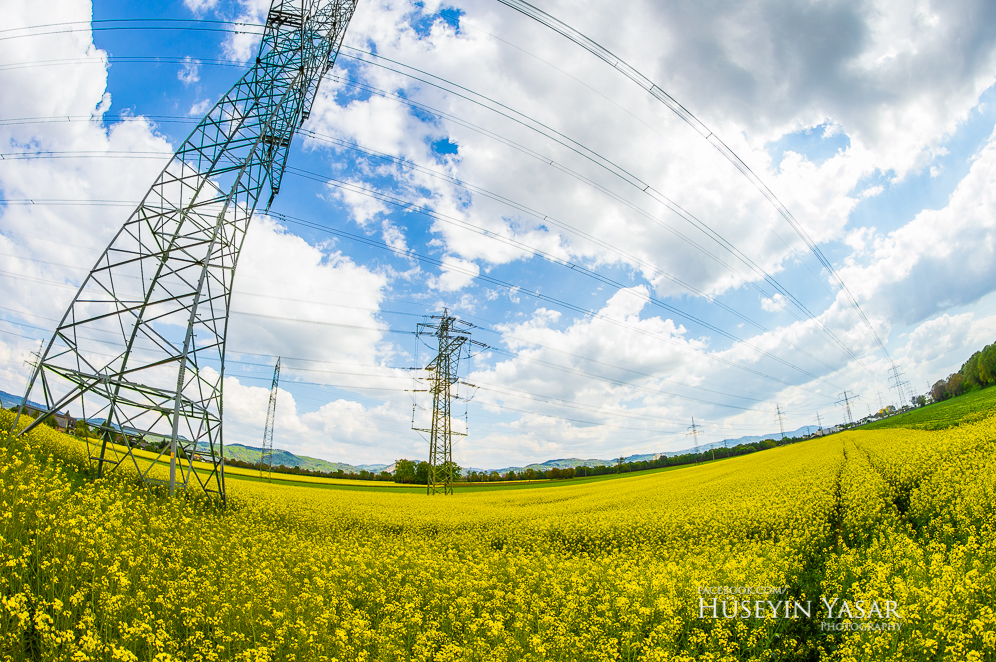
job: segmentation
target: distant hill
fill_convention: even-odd
[[[332,462],[307,456],[301,456],[282,449],[274,449],[272,458],[274,466],[300,467],[308,470],[326,472],[340,471],[357,473],[361,470],[379,472],[391,466],[386,464],[353,465],[345,463]],[[262,448],[247,446],[240,444],[225,445],[225,455],[227,459],[233,459],[245,462],[258,462]]]
[[[551,460],[541,463],[535,463],[523,466],[506,467],[498,469],[465,468],[464,473],[471,471],[486,472],[497,471],[500,475],[512,471],[518,473],[531,468],[537,471],[544,471],[553,468],[575,468],[581,466],[608,466],[616,464],[617,459],[591,459],[568,458]],[[699,452],[706,452],[714,448],[720,448],[726,446],[732,447],[741,444],[753,443],[766,439],[778,439],[782,434],[778,432],[761,435],[752,435],[703,444],[699,446]],[[643,454],[636,454],[624,457],[623,462],[633,462],[650,461],[660,456],[674,456],[692,453],[695,448],[687,448],[682,450]],[[810,430],[815,431],[815,426],[803,426],[796,430],[784,432],[786,437],[796,437],[808,434]]]
[[[0,404],[3,408],[8,409],[13,406],[20,406],[24,395],[14,395],[0,390]],[[34,402],[29,400],[28,404],[37,408],[43,408],[43,405]]]

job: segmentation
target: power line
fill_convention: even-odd
[[[552,29],[580,46],[605,62],[637,84],[663,103],[711,144],[738,170],[747,178],[789,224],[803,240],[847,298],[888,360],[893,363],[885,345],[833,266],[787,208],[767,186],[719,137],[688,110],[652,81],[599,44],[568,25],[523,0],[498,0],[503,4]],[[855,358],[860,365],[868,370],[859,359]]]
[[[701,326],[719,335],[759,353],[769,359],[801,373],[811,379],[823,381],[832,387],[836,386],[820,376],[749,342],[717,326],[667,303],[650,294],[641,295],[619,282],[584,266],[564,260],[542,250],[507,237],[503,237],[484,229],[456,218],[376,190],[360,187],[350,182],[333,179],[304,170],[288,167],[288,172],[309,178],[314,178],[325,184],[370,197],[404,210],[409,213],[413,212],[475,232],[490,239],[501,242],[538,256],[550,263],[566,268],[603,283],[609,285],[617,290],[628,289],[632,295],[642,299],[653,305]],[[807,352],[786,341],[790,345],[829,368],[829,364],[817,359]],[[270,216],[280,216],[271,211]]]
[[[551,217],[500,195],[462,181],[445,173],[441,173],[401,158],[376,152],[351,143],[306,130],[300,130],[302,134],[309,135],[320,142],[325,142],[394,162],[417,170],[431,176],[440,178],[470,191],[475,192],[533,215],[544,222],[560,227],[605,247],[630,260],[635,261],[645,268],[649,268],[655,274],[666,278],[686,289],[709,300],[713,304],[740,318],[763,331],[772,332],[759,323],[705,294],[689,284],[632,255]],[[619,202],[644,215],[650,220],[660,225],[679,238],[685,241],[724,268],[729,270],[765,297],[772,297],[771,293],[767,292],[722,261],[699,244],[636,207],[590,180],[570,171],[572,175],[578,177]],[[823,361],[782,337],[776,336],[779,340],[817,362],[827,365]],[[415,104],[411,100],[371,88],[377,91],[409,105]],[[443,117],[453,120],[453,117],[424,105],[423,109],[438,113]],[[35,155],[29,158],[61,158],[60,154],[52,153],[43,156]],[[517,149],[531,153],[531,151],[517,143],[509,142]],[[30,119],[8,120],[13,123],[30,121]],[[142,119],[123,115],[122,120]],[[545,157],[537,157],[545,163],[550,160]],[[87,156],[97,158],[100,154],[92,153]],[[161,118],[164,116],[147,116],[151,119]],[[93,121],[90,116],[78,118]],[[52,119],[63,121],[61,117]],[[24,201],[31,204],[36,201]],[[797,320],[801,319],[793,314]]]
[[[473,103],[478,104],[544,135],[593,162],[668,208],[690,223],[730,252],[759,276],[774,286],[778,291],[803,312],[848,355],[864,368],[868,370],[848,346],[844,343],[793,295],[775,279],[711,228],[665,195],[596,152],[522,113],[511,109],[479,93],[473,92],[454,83],[388,59],[391,62],[433,77],[507,110],[527,120],[524,122],[501,111],[462,95],[457,95]],[[456,120],[454,116],[395,94],[340,78],[340,82],[358,86],[451,120]],[[609,192],[578,173],[534,152],[526,147],[499,137],[500,141],[514,146],[521,151],[528,153],[573,176],[594,186],[605,193]],[[367,63],[388,69],[401,75],[405,75],[430,85],[434,84],[406,73],[368,61]],[[467,126],[492,137],[499,136],[474,125]],[[366,54],[381,59],[387,59],[372,53]],[[651,218],[654,222],[659,224],[658,220]],[[462,123],[465,127],[470,123]],[[452,94],[453,90],[446,90]]]
[[[868,328],[882,351],[891,362],[887,350],[862,310],[832,266],[787,209],[757,176],[713,132],[708,130],[696,117],[648,79],[600,45],[569,26],[527,3],[520,0],[499,0],[505,4],[553,29],[611,65],[663,102],[704,137],[752,182],[799,235],[845,294]],[[777,289],[793,303],[800,306],[850,357],[867,370],[863,362],[790,293],[778,284]],[[168,25],[163,27],[151,26],[119,26],[91,27],[91,30],[132,29],[168,29],[204,31],[241,32],[224,28],[210,28]],[[259,27],[258,24],[216,21],[225,24],[236,24],[247,27]],[[517,111],[512,111],[548,129],[540,123]],[[412,67],[388,60],[398,65],[426,74]],[[463,88],[441,78],[433,77],[470,92],[467,88]],[[185,19],[166,19],[162,22],[176,21],[181,23]],[[16,36],[38,36],[50,32]],[[482,95],[471,92],[476,96],[495,102]],[[583,148],[593,155],[603,158],[593,151]],[[369,56],[380,57],[372,53],[365,53]],[[157,19],[138,19],[152,21]],[[509,107],[498,104],[511,111]],[[711,228],[705,228],[712,234]],[[15,37],[0,37],[6,39]]]
[[[594,317],[606,320],[614,324],[626,327],[632,330],[670,343],[675,344],[671,339],[662,337],[657,334],[649,333],[638,328],[578,307],[550,297],[519,288],[518,291],[524,294],[535,294],[540,298]],[[324,230],[339,236],[343,236],[388,250],[392,250],[389,246],[365,237],[331,229],[326,226],[320,226],[284,215],[271,212],[270,214],[287,222],[296,223]],[[384,331],[375,327],[363,327],[310,320],[298,320],[272,315],[265,315],[257,313],[244,313],[240,311],[231,311],[236,314],[245,314],[251,316],[285,321],[298,322],[328,326],[348,328],[352,327],[359,330]],[[712,357],[721,362],[773,380],[781,382],[787,385],[791,385],[790,383],[754,370],[698,350],[693,350],[707,357]],[[490,277],[478,274],[476,277],[510,289],[517,286],[511,285]],[[691,399],[706,403],[746,410],[748,409],[731,405],[725,405],[679,395],[671,394],[684,399]],[[442,264],[442,262],[426,256],[410,253],[422,260]],[[408,335],[413,332],[389,329],[385,332]],[[59,283],[54,284],[75,289],[71,286],[66,286]],[[34,279],[40,282],[53,282]],[[495,348],[498,351],[505,351]],[[0,270],[0,274],[5,273]],[[17,278],[16,274],[11,274]]]
[[[490,284],[571,310],[586,316],[606,322],[681,348],[685,351],[696,353],[709,359],[749,373],[765,379],[789,386],[799,387],[793,383],[689,346],[659,334],[652,333],[628,323],[611,318],[551,296],[504,281],[492,276],[462,268],[454,264],[446,264],[447,269]],[[304,226],[394,253],[395,249],[384,243],[368,237],[271,211],[270,215],[289,223]],[[409,251],[404,256],[441,267],[445,263],[440,259]]]
[[[594,379],[625,386],[657,395],[664,395],[710,405],[750,411],[752,409],[723,403],[714,402],[677,393],[668,393],[659,389],[646,387],[598,375],[590,372],[558,365],[538,359],[515,354],[499,348],[489,347],[490,350],[505,354],[520,359],[541,364],[553,368],[587,376]],[[402,330],[339,324],[315,320],[303,320],[283,316],[259,314],[232,310],[231,314],[238,314],[293,323],[303,323],[319,325],[408,335],[413,332]],[[583,357],[558,350],[553,350],[601,364],[611,368],[629,370],[622,367],[594,360],[589,357]],[[522,340],[532,345],[552,349],[531,341]],[[645,373],[636,373],[651,378],[657,378]],[[483,327],[477,327],[487,331],[492,331]],[[335,307],[339,304],[327,304]],[[358,308],[349,306],[343,306],[347,308]],[[42,327],[34,327],[43,331]],[[414,313],[404,313],[410,315]]]

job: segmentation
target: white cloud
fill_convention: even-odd
[[[184,5],[190,10],[196,14],[201,14],[208,10],[213,9],[217,6],[219,0],[184,0]]]
[[[673,400],[665,395],[669,390],[681,391],[680,382],[688,382],[689,375],[686,371],[690,353],[701,358],[702,342],[685,338],[686,331],[669,320],[653,317],[641,319],[640,315],[645,305],[646,287],[641,286],[616,293],[593,318],[575,320],[560,328],[561,312],[540,308],[526,321],[499,326],[504,347],[514,353],[514,357],[498,361],[492,368],[475,370],[467,377],[468,381],[482,387],[475,400],[500,410],[499,403],[514,408],[538,409],[536,417],[525,417],[512,428],[530,429],[543,436],[537,425],[556,425],[561,437],[583,440],[605,432],[568,422],[570,418],[660,433],[670,433],[676,417],[684,416],[686,402]]]
[[[0,167],[0,188],[7,203],[0,210],[0,250],[5,272],[21,275],[20,281],[4,275],[4,308],[23,311],[29,323],[47,330],[63,315],[81,279],[92,266],[98,253],[110,240],[172,152],[170,144],[155,132],[153,125],[138,118],[106,127],[100,118],[112,105],[107,89],[107,54],[94,46],[88,30],[0,41],[0,61],[11,63],[58,59],[81,59],[87,62],[68,77],[61,67],[14,68],[4,73],[4,94],[0,95],[0,116],[7,118],[93,117],[58,123],[22,123],[0,125],[0,144],[5,152],[79,151],[94,154],[94,158],[7,160]],[[90,3],[74,0],[41,4],[25,2],[10,3],[4,7],[6,26],[37,25],[57,18],[63,21],[88,21],[91,15]],[[6,335],[0,337],[1,353],[12,357],[36,350],[38,343]],[[26,381],[27,367],[18,360],[5,367],[4,384],[18,392]],[[162,153],[161,158],[127,159],[100,158],[104,153]],[[84,204],[87,200],[124,201],[122,205],[106,207]],[[36,204],[20,205],[8,201],[33,200]],[[50,203],[64,200],[84,203],[64,205]],[[37,329],[28,331],[32,335],[45,333]]]
[[[199,71],[201,62],[187,55],[184,59],[180,69],[177,74],[177,79],[187,86],[200,81],[200,76]]]
[[[973,314],[968,313],[951,316],[946,314],[923,323],[910,333],[910,337],[907,349],[907,356],[918,363],[927,362],[948,355],[951,351],[964,350],[973,326]]]
[[[878,237],[866,262],[843,268],[840,273],[854,294],[891,323],[914,324],[952,307],[969,304],[996,289],[996,211],[996,132],[974,159],[969,173],[958,185],[944,209],[924,210],[903,227],[883,237]]]
[[[233,60],[244,63],[249,61],[258,51],[261,38],[254,30],[242,30],[229,35],[224,45],[224,50],[227,57]],[[260,24],[264,22],[271,4],[270,0],[237,0],[237,12],[233,20],[240,22]]]
[[[377,319],[376,312],[382,299],[387,277],[355,263],[332,245],[310,245],[299,237],[285,231],[264,216],[254,219],[243,245],[232,308],[244,312],[320,323],[329,322],[358,328],[323,327],[319,324],[296,323],[264,318],[233,320],[230,326],[230,347],[235,351],[259,352],[288,356],[303,355],[317,360],[354,361],[363,364],[377,364],[386,325]]]
[[[363,227],[373,220],[389,211],[389,207],[379,200],[353,188],[330,188],[332,195],[338,198],[347,205],[355,222]],[[364,182],[358,181],[351,181],[357,188],[368,189]]]
[[[776,293],[770,298],[762,298],[761,305],[762,309],[768,312],[777,312],[783,310],[786,304],[786,298],[780,293]]]
[[[973,312],[957,314],[944,314],[921,323],[909,333],[906,345],[897,354],[902,357],[902,368],[915,393],[925,393],[930,385],[960,368],[970,355],[996,340],[996,315],[980,316]]]
[[[448,256],[442,258],[441,272],[438,277],[431,277],[428,284],[430,288],[439,290],[443,292],[455,292],[469,285],[480,272],[479,266],[475,263]]]
[[[203,117],[212,107],[214,105],[210,99],[204,99],[193,104],[187,114],[194,117]]]

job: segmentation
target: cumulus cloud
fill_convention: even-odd
[[[952,307],[969,304],[996,289],[996,198],[993,193],[996,182],[996,132],[973,159],[969,173],[957,186],[946,206],[941,209],[923,211],[901,228],[884,236],[876,236],[868,258],[841,270],[841,275],[859,297],[868,302],[873,309],[895,323],[911,325]]]
[[[193,104],[188,112],[188,115],[199,118],[204,116],[212,107],[214,105],[210,99],[204,99]]]
[[[186,86],[200,81],[200,61],[187,56],[183,61],[180,69],[177,74],[177,78]]]
[[[13,63],[58,59],[84,60],[85,64],[71,77],[58,67],[16,68],[4,72],[4,94],[0,95],[0,116],[7,118],[45,118],[54,114],[77,119],[56,124],[28,122],[0,126],[0,142],[9,158],[0,167],[0,184],[6,204],[0,207],[0,250],[4,255],[4,307],[35,328],[22,335],[44,334],[65,311],[80,281],[118,228],[173,150],[167,141],[157,134],[153,125],[141,118],[108,126],[101,117],[113,104],[107,89],[107,54],[94,46],[88,29],[71,32],[0,41],[0,60]],[[92,12],[88,2],[65,0],[44,5],[47,19],[56,16],[65,21],[88,21]],[[36,3],[16,2],[5,7],[6,26],[29,26],[44,23]],[[7,334],[1,338],[6,356],[17,357],[38,349],[37,342]],[[20,391],[28,373],[22,360],[6,365],[5,390]],[[91,155],[60,159],[38,158],[10,160],[8,155],[73,150]],[[142,153],[153,158],[123,160],[102,158],[105,153]],[[86,205],[89,199],[120,202],[120,206]],[[29,200],[36,204],[17,204]]]
[[[449,256],[445,256],[442,261],[441,272],[438,277],[430,277],[429,287],[445,292],[455,292],[469,285],[480,272],[477,264]]]
[[[204,11],[215,8],[218,4],[218,0],[184,0],[184,5],[193,12],[197,14],[203,13]]]
[[[771,298],[763,298],[761,304],[762,309],[768,312],[776,312],[784,309],[786,304],[785,297],[780,293],[775,293]]]

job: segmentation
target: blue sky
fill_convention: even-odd
[[[421,3],[383,0],[359,3],[337,65],[323,82],[313,113],[293,145],[289,171],[269,215],[257,213],[244,248],[234,293],[226,385],[226,441],[254,445],[261,437],[273,361],[284,356],[275,444],[296,452],[355,464],[426,455],[426,440],[412,430],[412,367],[427,360],[410,335],[418,321],[445,308],[476,326],[473,337],[492,347],[465,362],[468,435],[456,445],[457,461],[488,468],[568,456],[601,457],[687,448],[691,416],[704,428],[703,442],[776,430],[775,405],[787,413],[786,429],[844,419],[837,400],[844,389],[859,394],[857,414],[896,401],[887,379],[889,361],[802,239],[751,184],[689,126],[619,73],[540,25],[495,2]],[[631,63],[699,117],[762,178],[829,259],[918,393],[996,336],[993,266],[996,34],[985,2],[928,7],[903,3],[812,5],[754,1],[716,10],[696,3],[538,3]],[[58,1],[45,8],[15,1],[1,44],[0,101],[0,248],[5,302],[0,309],[0,389],[20,394],[28,377],[25,362],[64,311],[80,280],[191,127],[240,76],[255,54],[254,37],[213,21],[261,22],[268,3],[216,0],[145,3]]]

